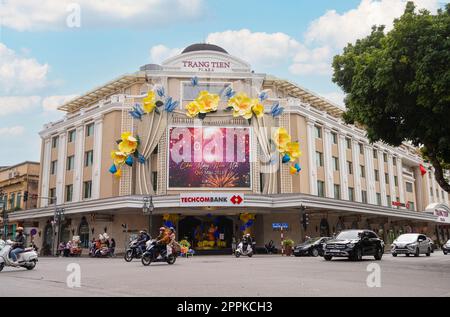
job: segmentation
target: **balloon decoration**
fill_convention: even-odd
[[[240,227],[240,228],[244,233],[245,234],[250,233],[250,229],[254,224],[256,218],[256,214],[244,213],[240,215],[240,220],[245,224]]]
[[[285,128],[277,128],[272,135],[272,139],[278,152],[282,155],[282,163],[285,164],[290,163],[294,163],[302,154],[300,150],[300,146],[299,142],[292,142],[292,138],[289,134]],[[299,173],[302,169],[299,163],[291,164],[290,171],[290,175],[295,175]]]
[[[164,226],[169,228],[174,227],[176,227],[176,225],[175,225],[178,221],[179,220],[179,216],[175,214],[165,214],[164,216],[163,214]]]

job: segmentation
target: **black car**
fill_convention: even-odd
[[[333,257],[346,257],[351,260],[358,261],[362,260],[362,256],[374,256],[376,260],[381,260],[384,253],[384,242],[373,231],[367,230],[345,230],[338,234],[336,238],[326,242],[324,250],[324,259],[327,261],[331,261]]]
[[[303,256],[311,256],[315,257],[319,256],[323,256],[323,249],[324,245],[327,241],[331,239],[330,237],[320,237],[316,238],[311,238],[304,242],[304,243],[297,245],[294,249],[294,254],[296,257]]]

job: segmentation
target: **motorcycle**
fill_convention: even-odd
[[[137,244],[138,240],[134,240],[130,242],[129,247],[126,251],[124,257],[124,258],[126,262],[130,262],[134,259],[141,259],[143,254],[143,250],[141,246]]]
[[[0,240],[0,271],[2,271],[5,266],[18,267],[22,267],[28,270],[34,269],[38,261],[38,256],[34,248],[28,248],[24,249],[24,252],[18,254],[17,259],[17,263],[13,262],[10,257],[10,253],[12,249],[13,242],[10,240],[6,241]]]
[[[90,257],[101,258],[112,257],[112,254],[110,248],[106,247],[103,247],[98,249],[94,247],[92,247],[89,253]]]
[[[147,248],[145,252],[143,253],[141,261],[144,266],[148,266],[153,262],[166,262],[170,265],[173,265],[176,261],[176,253],[172,252],[173,251],[171,247],[167,246],[161,250],[160,254],[159,255],[156,249],[156,241],[154,240],[152,241],[148,241],[147,244]]]
[[[244,243],[241,241],[238,245],[237,250],[236,248],[235,254],[236,258],[239,258],[241,255],[251,257],[253,256],[253,242],[252,244],[248,244],[246,250],[244,250]]]

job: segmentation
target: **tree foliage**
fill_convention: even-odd
[[[367,136],[371,142],[382,141],[393,146],[398,146],[407,141],[422,149],[425,156],[435,168],[436,180],[445,191],[450,192],[450,183],[444,178],[443,169],[450,165],[450,3],[435,15],[425,10],[416,12],[413,2],[408,2],[404,14],[394,21],[394,28],[386,33],[384,26],[374,26],[370,35],[352,44],[348,44],[341,55],[335,56],[333,63],[334,72],[333,81],[339,85],[347,95],[345,101],[347,108],[344,118],[347,123],[358,123],[363,125],[367,131]]]

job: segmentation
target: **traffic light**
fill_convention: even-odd
[[[28,191],[25,191],[24,194],[23,201],[26,202],[28,201],[28,195],[29,195]]]

